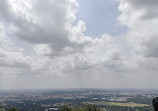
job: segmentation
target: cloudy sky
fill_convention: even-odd
[[[157,84],[158,74],[158,6],[158,0],[0,0],[0,89],[16,89],[49,88],[158,88]]]

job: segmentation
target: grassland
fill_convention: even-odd
[[[103,102],[95,101],[93,102],[83,102],[83,104],[92,104],[106,106],[117,106],[130,107],[143,107],[150,106],[146,104],[132,103],[126,103],[112,102]]]

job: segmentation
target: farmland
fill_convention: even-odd
[[[87,101],[88,102],[83,102],[83,104],[93,104],[101,106],[115,106],[128,107],[146,107],[150,105],[146,104],[134,103],[127,103],[113,102],[105,102],[95,101],[91,102]]]

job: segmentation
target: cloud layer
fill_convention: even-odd
[[[114,37],[108,34],[104,33],[99,37],[93,38],[89,36],[85,36],[86,25],[84,21],[76,21],[76,14],[79,4],[74,0],[65,0],[67,1],[60,0],[54,1],[56,0],[26,0],[28,1],[20,0],[0,0],[0,88],[71,88],[75,87],[80,88],[158,88],[154,85],[156,80],[158,69],[157,70],[158,64],[158,36],[157,32],[158,24],[158,20],[157,16],[158,10],[157,6],[158,2],[155,0],[120,0],[119,3],[118,10],[122,13],[117,17],[121,24],[126,25],[130,30],[122,36]]]

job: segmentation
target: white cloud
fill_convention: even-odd
[[[119,9],[122,13],[118,18],[121,22],[130,28],[130,31],[121,38],[126,44],[122,44],[118,41],[120,38],[113,37],[107,34],[104,34],[96,39],[89,36],[85,36],[86,24],[81,19],[75,26],[74,24],[76,17],[75,12],[76,14],[78,3],[74,0],[65,0],[67,1],[59,0],[58,1],[52,0],[33,0],[35,1],[27,0],[28,1],[20,0],[0,0],[0,77],[0,88],[5,88],[5,84],[7,79],[11,80],[9,85],[6,87],[11,88],[34,88],[47,87],[90,87],[121,88],[126,87],[137,88],[148,87],[154,84],[153,82],[155,78],[149,78],[150,76],[156,76],[158,61],[158,44],[157,40],[158,36],[157,31],[158,22],[156,14],[157,12],[157,6],[156,8],[157,1],[153,0],[148,3],[148,1],[135,0],[131,1],[127,0],[120,0],[120,4]],[[149,79],[149,84],[146,83],[145,79]],[[153,7],[150,14],[148,10]],[[143,78],[141,83],[139,78]],[[123,80],[128,84],[124,84]],[[123,47],[128,47],[127,49]],[[32,81],[33,85],[31,86]]]
[[[133,48],[134,52],[133,54],[137,56],[136,61],[135,63],[138,65],[137,68],[139,73],[144,73],[142,76],[143,79],[143,75],[145,79],[145,75],[151,75],[152,77],[152,73],[157,72],[156,68],[154,67],[157,67],[157,63],[158,61],[157,56],[158,46],[155,44],[158,44],[157,40],[158,36],[156,29],[157,29],[158,25],[158,20],[156,14],[157,16],[157,11],[158,9],[156,5],[158,1],[154,0],[149,1],[145,0],[131,0],[133,1],[127,0],[120,0],[120,4],[119,9],[122,13],[120,17],[118,18],[122,21],[121,22],[125,24],[131,28],[131,31],[126,35],[125,36]],[[150,13],[149,11],[150,9]]]
[[[140,0],[136,1],[135,0],[131,1],[127,1],[121,0],[120,7],[118,8],[122,11],[122,15],[119,18],[122,22],[129,26],[131,29],[130,33],[127,35],[128,40],[129,40],[137,51],[143,53],[143,55],[156,57],[157,47],[157,42],[156,42],[158,37],[157,30],[156,30],[158,27],[158,21],[157,17],[154,16],[150,16],[151,12],[152,13],[155,13],[156,16],[157,14],[152,10],[149,12],[144,13],[144,9],[146,11],[152,8],[152,9],[157,10],[158,10],[156,5],[154,4],[157,4],[157,1],[154,0],[150,1],[145,0],[145,1]],[[151,17],[147,17],[152,19],[145,19],[147,20],[142,19],[142,16],[149,16]]]

